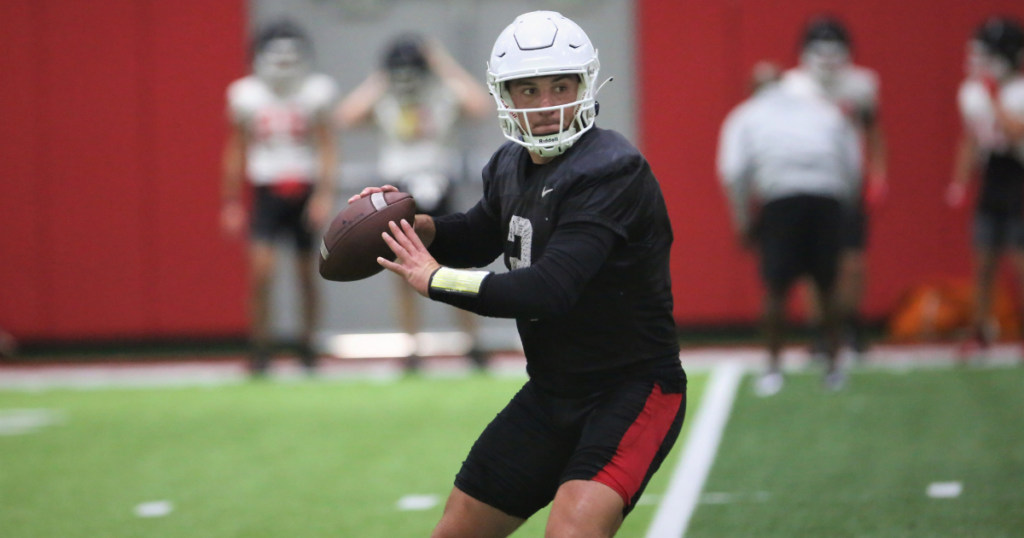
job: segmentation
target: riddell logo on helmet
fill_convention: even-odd
[[[536,140],[540,143],[544,144],[556,142],[559,140],[559,136],[552,136],[550,137],[543,138],[539,138]]]

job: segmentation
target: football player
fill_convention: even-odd
[[[879,121],[879,86],[878,77],[874,70],[851,63],[852,44],[849,33],[840,20],[830,17],[816,17],[806,26],[802,40],[800,64],[786,73],[784,78],[804,78],[819,84],[828,98],[838,106],[848,120],[857,130],[865,161],[866,174],[863,197],[844,214],[843,233],[843,247],[837,291],[843,322],[852,337],[852,346],[856,357],[862,358],[867,346],[860,310],[865,288],[866,272],[865,250],[867,237],[867,208],[877,208],[884,202],[888,189],[886,177],[887,160],[884,134]],[[820,298],[810,293],[812,318],[820,311]],[[815,351],[824,352],[821,339]]]
[[[958,103],[964,126],[952,180],[946,191],[947,202],[955,208],[965,205],[967,187],[975,170],[980,166],[981,183],[973,223],[974,263],[976,283],[976,299],[970,340],[961,349],[962,358],[968,358],[975,352],[988,346],[995,336],[988,323],[995,272],[1000,255],[1008,249],[1020,284],[1019,289],[1024,295],[1024,76],[1020,72],[1024,51],[1024,30],[1016,20],[996,17],[985,21],[968,44],[967,76],[959,88]]]
[[[821,300],[822,323],[825,334],[827,369],[824,381],[826,388],[836,391],[843,386],[845,378],[836,361],[840,311],[836,295],[836,280],[842,245],[843,214],[853,205],[860,182],[860,165],[854,129],[813,80],[788,76],[777,84],[763,89],[733,110],[723,123],[719,145],[718,170],[730,202],[735,230],[742,246],[758,246],[766,294],[764,318],[769,356],[768,370],[755,382],[755,392],[761,396],[772,396],[781,390],[784,380],[780,368],[786,297],[797,277],[810,275]]]
[[[336,85],[328,76],[311,71],[312,50],[310,40],[300,27],[289,21],[279,21],[268,25],[259,31],[253,43],[253,73],[232,83],[227,90],[228,110],[231,128],[224,154],[222,229],[231,237],[241,236],[246,224],[246,210],[242,200],[243,177],[253,185],[253,201],[249,223],[250,299],[249,303],[251,350],[250,369],[255,376],[264,374],[270,362],[269,295],[276,253],[275,240],[285,235],[297,249],[296,268],[300,282],[303,310],[299,352],[302,365],[312,373],[317,359],[312,343],[318,308],[313,273],[313,236],[328,220],[333,200],[336,157],[330,115],[337,93]]]
[[[452,212],[452,179],[462,174],[461,162],[454,146],[456,127],[460,119],[479,119],[489,113],[490,103],[486,90],[463,69],[438,42],[413,34],[398,36],[386,49],[380,70],[374,72],[359,86],[341,101],[336,110],[336,119],[343,130],[372,123],[377,126],[382,136],[377,170],[383,181],[413,195],[419,212],[435,217]],[[400,325],[406,334],[414,336],[419,332],[418,296],[404,281],[398,281],[398,309]],[[468,355],[477,367],[485,367],[486,357],[476,344],[476,317],[460,309],[458,322],[474,342]],[[419,357],[415,352],[407,358],[407,367],[411,372],[417,368]]]
[[[414,222],[393,223],[385,239],[398,256],[395,262],[377,261],[403,278],[421,295],[484,315],[516,319],[524,347],[530,379],[478,438],[461,468],[433,537],[505,537],[545,505],[552,503],[546,536],[613,536],[678,437],[685,410],[686,378],[680,364],[672,308],[669,257],[673,235],[660,187],[643,155],[618,133],[596,127],[599,64],[597,51],[579,25],[555,12],[541,11],[521,15],[499,35],[489,59],[487,79],[507,142],[497,150],[483,171],[484,197],[469,211],[436,218],[418,214]],[[485,266],[502,254],[508,273],[464,269]],[[361,196],[392,188],[366,188]]]

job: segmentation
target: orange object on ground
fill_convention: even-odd
[[[915,286],[903,295],[888,322],[889,339],[898,342],[916,342],[938,340],[960,336],[970,330],[974,301],[974,284],[965,279],[944,279]],[[994,291],[990,319],[995,339],[1015,340],[1021,338],[1020,319],[1010,290],[1004,285],[997,284]]]

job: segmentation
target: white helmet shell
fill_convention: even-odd
[[[496,102],[500,125],[506,138],[543,157],[552,157],[562,154],[584,133],[593,127],[596,114],[596,82],[599,71],[598,53],[585,33],[576,23],[556,12],[550,11],[536,11],[521,15],[498,36],[488,62],[487,81],[489,89]],[[567,104],[544,108],[522,109],[513,108],[513,103],[505,83],[514,79],[574,73],[581,78],[577,100]],[[559,109],[563,120],[557,133],[534,136],[530,131],[526,114]],[[563,118],[567,110],[573,114],[573,120],[567,129]],[[519,115],[523,115],[523,125],[518,121]]]

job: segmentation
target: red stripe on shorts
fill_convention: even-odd
[[[623,500],[625,505],[629,506],[633,497],[638,491],[680,408],[683,394],[665,394],[656,382],[652,391],[648,397],[643,410],[626,432],[620,442],[612,459],[592,480],[607,485],[616,491]]]

